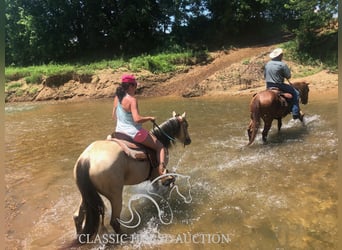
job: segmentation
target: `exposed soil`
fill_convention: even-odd
[[[147,71],[133,72],[139,82],[138,94],[142,96],[165,96],[170,95],[187,97],[191,97],[217,95],[249,95],[265,88],[265,84],[263,78],[263,67],[269,59],[268,54],[275,48],[275,44],[270,46],[259,46],[219,51],[210,54],[212,58],[211,62],[201,65],[195,65],[186,70],[180,72],[169,74],[153,74]],[[117,86],[119,85],[122,73],[130,73],[126,69],[116,70],[107,69],[99,71],[94,76],[62,76],[46,79],[39,85],[28,86],[23,79],[14,82],[21,82],[23,86],[20,93],[12,91],[5,91],[6,102],[33,101],[62,100],[78,100],[81,98],[98,98],[113,97]],[[338,74],[326,71],[314,72],[309,76],[304,77],[300,77],[304,73],[315,69],[311,69],[286,60],[286,52],[283,59],[290,66],[293,76],[291,82],[304,80],[310,84],[310,95],[321,94],[328,94],[336,97],[338,93]]]

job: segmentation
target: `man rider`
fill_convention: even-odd
[[[280,47],[271,52],[269,56],[271,59],[265,66],[265,70],[264,75],[267,89],[272,87],[277,88],[284,92],[290,93],[292,96],[292,104],[293,102],[292,111],[293,119],[299,119],[302,123],[304,114],[301,112],[299,106],[299,92],[295,88],[288,84],[285,84],[284,81],[285,77],[288,81],[291,77],[291,73],[289,68],[286,63],[282,62],[283,55],[283,51]]]

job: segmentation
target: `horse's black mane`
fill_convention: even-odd
[[[151,131],[163,145],[167,148],[169,148],[171,144],[171,142],[174,143],[175,136],[179,133],[180,125],[176,117],[173,117],[158,126],[160,127],[154,126],[154,127]]]

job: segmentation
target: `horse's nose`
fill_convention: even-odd
[[[185,145],[189,145],[191,143],[191,139],[190,138],[186,138],[184,144]]]

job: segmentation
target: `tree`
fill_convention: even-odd
[[[19,64],[23,64],[31,62],[32,56],[30,53],[30,48],[26,45],[29,44],[33,35],[32,26],[32,18],[26,16],[20,0],[5,0],[6,7],[5,20],[5,29],[6,33],[5,38],[5,46],[6,44],[5,54],[6,62],[15,62]]]
[[[5,0],[6,64],[24,65],[75,60],[82,58],[95,58],[121,56],[130,56],[175,47],[215,48],[234,43],[240,43],[245,41],[264,41],[272,36],[278,36],[284,31],[291,31],[296,34],[300,50],[309,50],[317,35],[317,31],[327,23],[337,11],[337,0],[183,0],[34,0]]]
[[[327,44],[325,41],[326,38],[321,30],[328,26],[333,18],[338,12],[338,0],[309,0],[305,1],[295,0],[290,0],[286,7],[294,13],[294,18],[298,20],[299,25],[293,29],[293,30],[296,35],[296,49],[301,58],[311,57],[320,59],[321,60],[325,57],[331,57],[328,55],[331,51],[337,51],[337,32],[332,35],[336,38],[332,38],[333,44]],[[318,49],[324,44],[325,50]],[[338,59],[336,57],[332,60]]]

